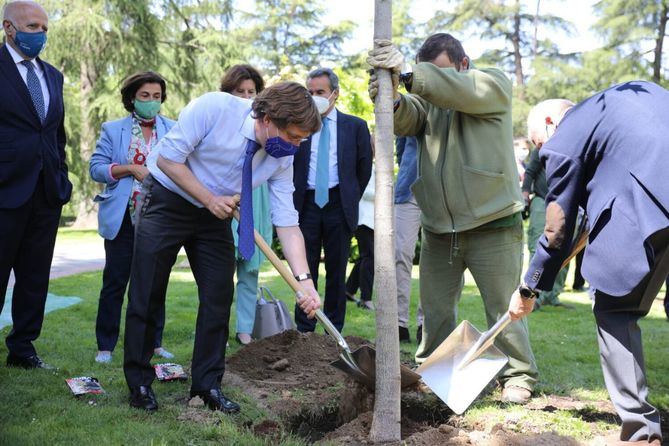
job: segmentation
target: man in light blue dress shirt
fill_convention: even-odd
[[[225,354],[232,297],[235,259],[230,217],[237,206],[236,194],[251,192],[242,188],[242,167],[252,159],[252,188],[267,181],[270,193],[271,217],[290,267],[296,276],[305,276],[308,270],[303,237],[298,226],[298,215],[293,206],[292,157],[269,149],[294,147],[320,127],[320,117],[313,101],[305,88],[294,82],[282,82],[267,88],[251,102],[222,92],[208,93],[193,101],[183,110],[171,131],[161,140],[146,161],[150,174],[144,182],[143,198],[138,217],[125,332],[125,376],[131,392],[131,406],[151,411],[158,409],[156,399],[150,386],[155,376],[150,361],[158,309],[164,299],[170,272],[180,248],[184,246],[198,287],[199,301],[192,365],[191,396],[199,396],[212,409],[229,413],[239,411],[239,406],[221,393],[220,385],[225,366]],[[302,280],[306,295],[298,301],[301,309],[311,318],[320,305],[320,300],[311,280]],[[243,209],[241,227],[245,219]]]

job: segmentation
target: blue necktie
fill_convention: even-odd
[[[247,262],[253,255],[255,250],[254,237],[254,227],[252,203],[252,159],[256,152],[260,149],[260,145],[254,141],[248,139],[242,173],[242,186],[240,204],[240,220],[238,228],[238,233],[239,237],[238,244],[238,251]]]
[[[24,60],[21,62],[27,69],[27,87],[41,122],[43,123],[45,119],[45,109],[44,100],[40,83],[31,60]]]
[[[329,159],[330,137],[329,128],[327,118],[323,118],[317,156],[315,187],[315,203],[322,208],[327,204],[329,199],[328,195],[329,189]]]

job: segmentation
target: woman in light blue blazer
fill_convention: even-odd
[[[251,334],[254,326],[259,274],[260,266],[265,259],[261,251],[256,249],[254,254],[248,261],[243,259],[238,252],[237,259],[237,283],[235,291],[236,297],[236,341],[245,346],[252,341]],[[261,74],[253,66],[244,64],[230,67],[221,80],[220,91],[229,93],[235,96],[247,99],[252,99],[264,89],[264,81]],[[270,215],[269,192],[267,182],[253,189],[252,195],[254,226],[266,242],[271,245],[273,230]],[[236,247],[238,243],[237,230],[238,223],[233,219],[232,226]]]
[[[90,174],[93,180],[105,184],[105,190],[94,198],[99,205],[98,220],[98,232],[104,239],[106,258],[96,324],[96,334],[98,350],[95,360],[101,363],[109,363],[119,335],[121,310],[130,275],[133,253],[135,212],[144,177],[149,173],[144,163],[152,148],[174,126],[175,122],[160,115],[159,111],[166,98],[166,82],[159,74],[148,71],[135,74],[125,80],[121,89],[122,102],[129,115],[118,120],[106,122],[102,125],[101,134],[90,162]],[[161,347],[165,316],[164,304],[159,311],[154,350],[156,355],[166,358],[174,356]]]

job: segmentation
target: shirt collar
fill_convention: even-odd
[[[255,128],[255,120],[252,115],[252,110],[249,108],[247,116],[245,117],[240,130],[241,135],[250,140],[256,141]]]
[[[22,63],[24,59],[11,45],[7,44],[5,45],[9,52],[15,64],[17,64],[17,65]],[[39,68],[37,64],[35,59],[27,59],[30,60],[34,67]]]
[[[334,122],[337,122],[337,111],[336,107],[332,107],[334,108],[324,117],[331,120]]]

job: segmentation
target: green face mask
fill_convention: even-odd
[[[148,119],[152,119],[156,117],[160,111],[161,105],[161,101],[141,101],[135,98],[134,103],[135,111],[140,118]]]

